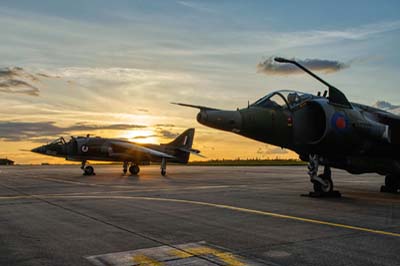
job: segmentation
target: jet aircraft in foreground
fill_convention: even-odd
[[[217,129],[233,132],[252,139],[289,149],[299,154],[300,159],[308,162],[308,172],[315,192],[319,195],[332,194],[333,186],[330,167],[343,169],[353,174],[376,173],[386,176],[384,185],[380,190],[390,192],[397,192],[400,188],[400,117],[382,110],[361,104],[350,102],[342,92],[295,61],[282,58],[275,58],[276,62],[293,64],[327,86],[328,90],[316,95],[287,90],[272,92],[245,108],[232,111],[181,103],[174,104],[201,109],[197,116],[197,121],[202,124]],[[324,170],[322,174],[318,174],[319,165],[324,165]]]
[[[125,175],[129,168],[130,173],[134,175],[138,174],[140,170],[139,165],[149,164],[151,162],[161,162],[161,174],[166,176],[166,166],[167,162],[182,163],[184,164],[188,162],[191,153],[198,155],[201,152],[192,148],[195,130],[196,129],[192,128],[187,130],[170,143],[157,145],[153,144],[139,144],[125,140],[95,137],[73,137],[67,142],[62,137],[48,144],[32,149],[31,151],[41,154],[65,158],[67,160],[82,162],[81,168],[85,175],[94,175],[94,167],[86,164],[88,160],[103,161],[110,161],[123,162],[123,172]]]

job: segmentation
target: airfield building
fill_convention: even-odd
[[[10,160],[6,158],[0,158],[0,165],[14,165],[14,161]]]

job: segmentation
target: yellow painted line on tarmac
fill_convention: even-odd
[[[124,187],[127,189],[123,190],[100,191],[80,192],[62,193],[42,194],[20,195],[0,196],[0,200],[21,199],[25,199],[45,197],[68,196],[80,195],[84,196],[96,194],[102,194],[129,193],[153,192],[177,191],[196,190],[211,189],[232,188],[233,186],[220,185],[218,186],[197,186],[189,187],[167,188],[159,188],[137,189],[131,189],[131,187]],[[242,187],[247,185],[240,185],[236,187]],[[108,186],[111,187],[116,187],[114,186]]]
[[[99,196],[91,195],[93,196],[75,195],[46,195],[48,196],[40,195],[36,196],[32,195],[33,196],[22,196],[0,197],[0,199],[31,198],[65,198],[96,199],[123,199],[155,201],[183,203],[197,205],[212,207],[253,214],[272,217],[298,221],[315,224],[325,225],[333,227],[343,228],[351,230],[359,231],[389,236],[400,237],[400,233],[397,233],[380,230],[373,229],[362,227],[343,224],[314,219],[307,218],[264,211],[232,206],[228,205],[197,201],[189,200],[178,199],[168,198],[144,197],[138,196]]]
[[[195,243],[190,243],[175,245],[165,245],[156,247],[133,250],[127,251],[90,256],[86,257],[92,264],[108,266],[115,265],[150,266],[179,265],[216,265],[235,266],[258,265],[260,264],[239,255],[234,254],[225,250],[221,250],[209,246],[203,241]]]
[[[39,179],[43,180],[52,181],[59,183],[73,184],[78,185],[95,186],[99,186],[99,184],[91,183],[82,182],[70,180],[62,179],[53,178],[41,177],[35,177],[35,179]]]
[[[170,252],[172,256],[173,255],[183,259],[183,258],[187,258],[195,256],[212,255],[216,257],[221,261],[225,263],[228,266],[245,266],[245,264],[238,260],[236,256],[229,252],[222,252],[218,250],[208,247],[193,247],[191,248],[186,248],[182,250],[173,250]]]
[[[165,264],[161,262],[160,262],[149,257],[141,254],[137,255],[136,255],[132,258],[134,263],[138,263],[137,266],[161,266]]]

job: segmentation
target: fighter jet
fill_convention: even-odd
[[[195,129],[193,128],[187,130],[170,143],[157,145],[153,144],[141,144],[119,139],[92,137],[73,137],[67,142],[63,137],[59,138],[48,144],[33,149],[30,151],[37,153],[51,156],[62,157],[68,160],[82,162],[81,167],[85,175],[95,175],[93,166],[87,165],[88,160],[95,161],[106,161],[123,162],[123,173],[126,174],[129,166],[129,172],[134,175],[138,174],[140,170],[139,165],[145,165],[151,162],[161,162],[161,174],[165,177],[167,162],[180,163],[185,164],[189,161],[190,154],[200,155],[200,151],[192,148],[193,141],[194,137]]]
[[[296,152],[301,160],[308,162],[308,174],[313,185],[314,194],[325,195],[332,193],[334,185],[331,176],[331,167],[343,169],[353,174],[374,173],[385,175],[385,186],[381,186],[381,191],[396,192],[400,189],[400,117],[389,112],[361,104],[350,102],[341,91],[295,61],[282,58],[275,58],[275,62],[293,64],[301,69],[325,85],[329,89],[315,95],[301,92],[284,90],[272,92],[244,108],[231,111],[195,105],[180,103],[173,104],[201,109],[196,118],[198,122],[209,127],[232,132],[255,140],[285,148]],[[323,173],[318,174],[320,164],[325,167]]]

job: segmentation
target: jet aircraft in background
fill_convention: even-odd
[[[201,152],[192,148],[195,130],[196,129],[192,128],[187,130],[170,143],[157,145],[155,144],[141,144],[119,139],[92,137],[72,137],[68,142],[62,137],[48,144],[33,149],[30,151],[37,153],[51,156],[62,157],[68,160],[82,162],[81,168],[85,175],[94,175],[94,170],[93,166],[87,165],[88,160],[95,161],[106,161],[123,162],[123,173],[126,174],[129,166],[130,173],[134,175],[138,174],[140,170],[139,165],[149,164],[151,162],[161,162],[161,174],[166,176],[166,168],[167,162],[187,164],[191,153],[197,155]]]
[[[269,94],[245,108],[232,111],[181,103],[173,104],[201,109],[196,118],[198,122],[209,127],[232,132],[256,140],[289,149],[299,154],[300,159],[308,162],[308,172],[316,195],[332,194],[333,186],[330,167],[343,169],[353,174],[376,173],[387,176],[382,191],[397,192],[400,188],[400,117],[382,110],[361,104],[350,102],[342,92],[295,61],[282,58],[275,58],[276,62],[293,64],[312,76],[329,88],[322,93],[315,95],[294,91],[277,91]],[[319,165],[324,165],[324,170],[322,174],[318,174]]]

